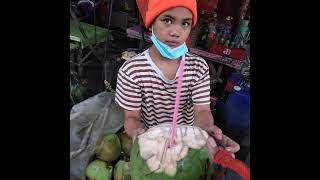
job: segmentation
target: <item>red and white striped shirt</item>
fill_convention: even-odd
[[[167,80],[160,70],[151,59],[148,49],[130,60],[125,62],[119,70],[117,79],[116,94],[115,101],[123,108],[127,110],[141,110],[141,120],[148,129],[159,124],[172,122],[179,69],[174,80]],[[205,60],[188,52],[185,56],[185,63],[180,104],[177,123],[182,124],[192,125],[194,120],[193,104],[210,104],[210,83],[209,68]]]

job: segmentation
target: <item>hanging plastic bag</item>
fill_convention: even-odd
[[[110,133],[115,133],[122,128],[124,121],[124,116],[123,112],[119,106],[115,102],[115,94],[107,92],[102,92],[72,107],[70,114],[70,180],[85,180],[85,170],[90,160],[93,156],[95,152],[95,146],[98,139],[105,134]]]

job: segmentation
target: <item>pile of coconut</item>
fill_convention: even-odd
[[[121,131],[116,134],[107,134],[101,137],[97,142],[95,152],[95,156],[91,162],[88,165],[86,169],[86,177],[90,180],[112,180],[110,179],[119,180],[130,180],[129,167],[129,158],[132,145],[132,139],[123,131]]]

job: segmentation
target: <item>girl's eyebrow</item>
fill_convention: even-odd
[[[192,18],[186,18],[184,19],[182,20],[184,21],[192,21]]]
[[[164,14],[163,17],[170,18],[170,19],[174,19],[175,18],[170,15],[168,15]]]
[[[163,17],[169,18],[172,19],[176,19],[174,17],[170,15],[164,14]],[[184,21],[192,21],[192,18],[186,18],[184,19],[182,20]]]

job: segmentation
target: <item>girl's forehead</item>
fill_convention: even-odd
[[[176,8],[172,8],[165,11],[160,14],[159,16],[171,16],[172,18],[179,19],[191,19],[192,21],[193,16],[190,10],[184,7],[174,7]]]

